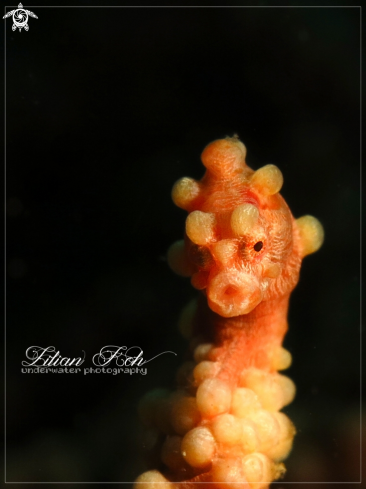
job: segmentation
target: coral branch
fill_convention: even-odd
[[[189,304],[182,314],[179,325],[182,334],[190,340],[191,360],[182,365],[177,374],[178,390],[173,392],[155,391],[145,396],[140,405],[141,419],[148,428],[147,436],[154,440],[151,459],[158,460],[158,469],[145,472],[135,481],[147,489],[158,487],[189,489],[196,482],[220,489],[262,489],[285,473],[283,462],[290,452],[295,430],[290,420],[280,410],[294,399],[295,386],[289,378],[277,372],[290,367],[292,355],[281,346],[287,329],[287,314],[290,293],[297,283],[302,258],[320,247],[323,240],[322,226],[313,216],[306,216],[295,220],[279,192],[283,183],[282,173],[275,165],[267,165],[254,172],[245,164],[246,148],[236,137],[215,141],[207,146],[201,155],[206,172],[200,183],[186,176],[174,185],[172,195],[174,202],[188,212],[184,241],[175,243],[168,252],[168,260],[172,269],[183,276],[190,276],[192,285],[203,292],[198,301]]]

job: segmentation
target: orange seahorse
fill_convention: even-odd
[[[156,391],[149,394],[142,400],[140,407],[141,420],[155,432],[155,469],[138,476],[136,487],[147,489],[189,489],[196,482],[218,489],[257,489],[266,487],[285,472],[283,461],[291,450],[295,429],[288,417],[280,411],[295,395],[295,384],[287,377],[277,372],[291,365],[291,354],[281,346],[287,327],[287,314],[290,293],[297,283],[302,258],[318,249],[323,241],[323,229],[318,220],[309,215],[295,220],[279,192],[283,183],[282,173],[275,165],[267,165],[254,171],[245,164],[246,147],[235,135],[213,142],[204,149],[201,158],[207,172],[199,182],[185,176],[173,186],[172,197],[176,205],[188,211],[185,239],[174,244],[168,252],[168,261],[173,270],[183,276],[190,276],[192,285],[203,293],[197,302],[190,303],[182,313],[180,328],[184,336],[191,339],[191,360],[183,364],[177,375],[178,389],[171,393]]]

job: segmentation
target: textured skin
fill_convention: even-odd
[[[265,488],[273,480],[282,476],[285,470],[281,462],[290,452],[295,431],[291,422],[279,410],[291,401],[295,394],[295,387],[291,380],[277,373],[291,364],[291,355],[281,347],[287,328],[287,313],[290,294],[297,282],[302,258],[320,247],[323,239],[322,227],[314,217],[306,216],[296,221],[279,193],[282,183],[282,173],[272,164],[253,172],[245,163],[246,148],[236,137],[215,141],[206,147],[201,157],[207,171],[200,183],[185,177],[175,184],[172,195],[175,203],[188,211],[184,241],[173,245],[168,254],[169,265],[179,274],[191,277],[192,285],[203,292],[197,303],[191,303],[183,312],[180,325],[183,335],[191,340],[191,359],[182,366],[177,376],[178,390],[172,393],[153,392],[140,403],[141,420],[150,428],[149,435],[156,443],[151,451],[156,470],[148,471],[137,479],[138,483],[152,489],[156,484],[179,488],[192,487],[194,482],[207,483],[212,488]]]

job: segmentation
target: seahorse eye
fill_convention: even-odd
[[[258,241],[254,246],[254,250],[257,252],[258,252],[262,249],[263,245],[263,242],[262,241]]]

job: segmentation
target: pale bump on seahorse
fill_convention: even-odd
[[[275,165],[267,165],[254,172],[245,162],[246,148],[237,136],[211,142],[204,150],[201,158],[207,172],[199,182],[185,176],[173,186],[172,197],[176,205],[188,211],[184,239],[172,245],[168,252],[168,262],[176,273],[191,278],[192,285],[202,292],[198,300],[190,302],[182,312],[179,328],[185,338],[190,339],[191,359],[183,364],[177,374],[178,390],[171,392],[156,390],[144,397],[139,406],[141,419],[147,428],[146,434],[155,468],[144,473],[136,481],[136,487],[145,489],[170,488],[189,488],[196,482],[211,484],[210,488],[229,489],[264,489],[274,480],[282,477],[285,471],[283,461],[291,450],[295,429],[288,417],[279,411],[293,400],[296,386],[289,378],[279,373],[291,365],[291,354],[281,346],[286,332],[289,295],[298,282],[301,259],[321,247],[324,235],[322,225],[313,216],[305,216],[295,220],[280,193],[283,182],[282,174]]]

